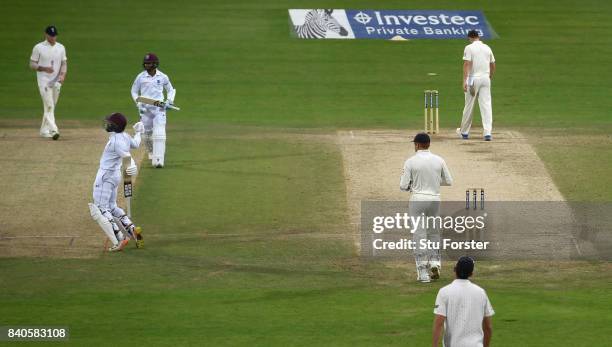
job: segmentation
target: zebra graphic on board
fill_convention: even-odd
[[[304,24],[295,26],[295,32],[299,38],[308,39],[316,38],[317,39],[326,37],[326,32],[330,30],[342,36],[347,36],[348,32],[345,28],[341,26],[337,20],[332,15],[333,9],[314,9],[307,12],[305,16]]]

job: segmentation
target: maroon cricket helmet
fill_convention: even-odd
[[[113,132],[120,133],[124,131],[126,127],[127,123],[127,118],[122,114],[117,112],[110,115],[105,118],[105,128],[107,132]]]
[[[143,59],[143,68],[145,65],[151,63],[153,68],[157,68],[159,64],[159,59],[154,53],[150,53],[150,52],[146,54]]]

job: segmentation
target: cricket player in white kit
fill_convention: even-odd
[[[430,138],[426,133],[418,133],[413,140],[416,154],[404,162],[403,173],[400,180],[400,190],[411,192],[409,210],[410,216],[438,216],[440,207],[440,186],[452,186],[452,177],[446,163],[441,157],[429,152]],[[414,230],[413,239],[417,248],[414,250],[418,281],[426,283],[439,278],[441,267],[441,256],[439,250],[429,249],[423,249],[419,247],[421,240],[425,239],[435,242],[440,242],[440,230],[423,228],[419,226]]]
[[[152,53],[147,53],[143,60],[144,71],[138,74],[131,88],[131,95],[138,108],[141,121],[144,125],[145,130],[144,135],[144,140],[153,166],[161,169],[164,165],[166,134],[166,111],[169,105],[173,104],[175,99],[176,91],[173,87],[168,76],[157,69],[159,62],[158,57]],[[160,101],[157,105],[150,105],[138,102],[137,99],[140,95],[141,96]],[[163,92],[165,88],[166,92],[166,97],[165,102]]]
[[[45,28],[45,41],[39,43],[34,46],[30,60],[30,68],[37,71],[37,79],[39,91],[43,102],[44,111],[40,134],[43,137],[51,138],[56,141],[60,136],[58,128],[56,124],[54,111],[59,98],[61,86],[64,82],[67,72],[67,60],[65,48],[62,44],[56,41],[57,31],[56,27],[52,25]]]
[[[134,124],[135,135],[133,138],[124,131],[128,120],[120,113],[114,113],[105,118],[105,130],[110,133],[108,142],[105,147],[100,160],[100,166],[95,179],[93,190],[93,203],[89,204],[91,216],[99,225],[112,243],[109,251],[121,251],[130,240],[122,232],[115,220],[115,218],[121,223],[124,229],[136,242],[137,247],[141,247],[143,242],[142,237],[129,217],[117,204],[117,190],[121,180],[121,166],[124,158],[130,158],[131,164],[125,169],[128,176],[135,176],[137,172],[137,167],[129,151],[139,147],[141,140],[141,134],[144,128],[141,122]]]
[[[492,323],[491,318],[495,313],[484,289],[473,283],[467,279],[473,274],[474,262],[470,257],[461,257],[455,267],[456,279],[450,284],[440,289],[435,300],[433,329],[432,334],[432,346],[438,347],[441,334],[444,327],[443,347],[489,347],[492,336]]]
[[[492,123],[491,80],[495,72],[496,67],[493,53],[490,47],[481,41],[480,42],[478,31],[472,30],[468,33],[468,38],[471,43],[465,47],[463,57],[463,89],[465,96],[465,103],[461,125],[457,132],[461,134],[463,139],[468,139],[473,117],[473,112],[476,99],[478,100],[482,120],[484,140],[491,141],[492,137]]]

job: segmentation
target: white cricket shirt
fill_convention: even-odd
[[[470,280],[455,279],[452,283],[440,289],[436,298],[433,314],[446,316],[445,324],[444,343],[444,347],[482,347],[484,335],[482,328],[482,324],[484,317],[490,317],[495,313],[487,296],[485,290],[469,281]]]
[[[436,196],[440,196],[440,185],[448,186],[452,185],[452,177],[448,168],[444,160],[439,156],[432,153],[428,150],[418,150],[415,155],[405,161],[403,172],[400,181],[400,190],[411,191],[415,194],[423,194]]]
[[[489,77],[490,73],[490,63],[494,63],[495,59],[492,51],[490,47],[478,39],[465,47],[463,57],[463,61],[472,61],[472,68],[469,77]]]
[[[164,100],[163,90],[165,89],[167,94],[167,99],[170,103],[174,103],[175,91],[170,81],[168,76],[157,69],[155,75],[151,76],[146,70],[137,75],[137,76],[133,83],[131,90],[132,99],[136,102],[137,97],[141,96],[161,101]]]
[[[109,135],[109,140],[105,147],[100,160],[100,170],[121,170],[122,158],[130,155],[130,148],[138,148],[140,144],[139,137],[133,138],[128,134],[124,132],[120,133],[111,132]]]
[[[48,86],[56,82],[58,78],[62,61],[67,61],[65,48],[61,43],[57,42],[52,46],[47,40],[39,43],[34,46],[30,60],[36,62],[39,66],[46,67],[52,66],[53,70],[53,73],[49,73],[41,71],[37,71],[37,80],[39,86]]]

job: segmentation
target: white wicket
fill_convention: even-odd
[[[424,90],[424,105],[425,131],[429,134],[439,134],[439,94],[438,90]]]

